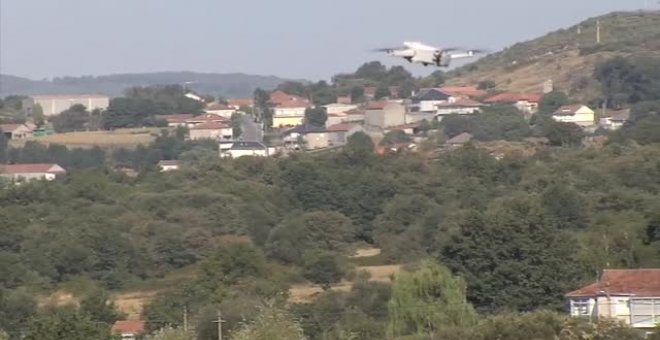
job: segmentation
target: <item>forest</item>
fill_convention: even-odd
[[[109,293],[156,281],[181,270],[192,274],[161,290],[143,313],[148,326],[153,332],[168,325],[174,333],[182,326],[181,311],[186,308],[196,332],[183,338],[212,339],[216,337],[215,311],[222,308],[225,332],[230,339],[252,339],[269,324],[286,325],[277,331],[291,332],[310,339],[424,339],[428,338],[489,339],[508,334],[507,339],[523,338],[524,332],[538,332],[539,339],[550,339],[588,326],[565,319],[563,294],[594,280],[603,268],[660,267],[660,146],[624,138],[600,148],[546,147],[529,156],[510,154],[498,160],[484,149],[471,144],[433,158],[422,153],[375,156],[370,138],[358,132],[341,152],[315,155],[297,154],[287,158],[219,160],[212,156],[217,146],[183,141],[182,133],[163,134],[148,147],[110,152],[98,149],[80,150],[32,145],[4,152],[13,160],[57,162],[71,170],[64,178],[51,182],[37,182],[16,186],[4,182],[0,195],[2,233],[0,237],[0,327],[10,338],[51,339],[45,334],[63,332],[75,339],[106,339],[108,326],[121,316],[110,302]],[[381,248],[380,262],[404,264],[404,271],[396,275],[394,284],[371,281],[348,256],[357,248],[366,246]],[[327,289],[310,304],[287,304],[288,289],[292,284],[309,281],[326,288],[343,279],[354,283],[349,292]],[[38,296],[68,287],[81,294],[78,308],[41,305]],[[182,170],[162,174],[154,165],[159,159],[185,159]],[[620,325],[599,324],[591,331],[628,334],[600,339],[637,339]],[[115,170],[122,164],[141,170],[135,178]]]

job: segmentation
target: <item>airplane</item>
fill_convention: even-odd
[[[465,58],[473,57],[478,54],[482,54],[487,51],[480,49],[443,48],[438,48],[419,42],[404,42],[402,47],[388,48],[380,48],[373,51],[378,52],[384,52],[391,56],[400,57],[412,63],[419,63],[425,66],[433,65],[444,68],[449,67],[452,59]],[[457,51],[464,51],[461,53],[453,53]]]

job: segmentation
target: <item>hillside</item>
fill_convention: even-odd
[[[450,84],[476,83],[483,80],[493,80],[497,85],[496,90],[529,91],[540,92],[543,82],[552,79],[556,88],[566,92],[573,97],[587,100],[593,98],[598,90],[598,86],[592,78],[594,68],[597,63],[617,55],[637,57],[660,56],[660,12],[643,12],[617,12],[596,18],[592,18],[566,29],[562,29],[530,41],[519,43],[450,72]],[[596,43],[598,20],[601,28],[601,44]]]
[[[112,75],[98,76],[69,77],[55,78],[51,80],[34,80],[8,75],[0,75],[0,96],[15,94],[23,95],[40,94],[56,94],[97,93],[112,96],[121,95],[124,90],[129,87],[165,84],[185,84],[195,91],[205,94],[219,95],[227,97],[251,97],[255,88],[272,89],[286,80],[272,76],[249,75],[240,73],[222,74],[186,72],[160,72],[158,73],[119,74]]]

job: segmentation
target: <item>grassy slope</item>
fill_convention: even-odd
[[[624,12],[608,14],[602,17],[589,19],[575,26],[550,33],[540,38],[517,44],[451,72],[450,84],[473,84],[483,80],[493,80],[497,85],[497,90],[527,91],[541,92],[543,82],[552,79],[556,88],[568,93],[573,97],[585,100],[593,98],[598,92],[598,85],[592,78],[594,68],[597,63],[617,55],[628,56],[649,56],[660,57],[660,12]],[[600,20],[601,28],[601,45],[596,45],[596,20]]]

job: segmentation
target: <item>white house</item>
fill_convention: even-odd
[[[605,129],[612,130],[616,130],[621,128],[630,118],[630,109],[624,109],[626,110],[613,111],[607,112],[605,116],[599,119],[599,126]]]
[[[259,142],[249,141],[223,141],[219,143],[219,150],[221,158],[237,158],[245,156],[265,157],[269,156],[269,149],[263,144]]]
[[[504,92],[488,98],[484,100],[485,103],[492,104],[508,104],[513,105],[519,110],[529,116],[530,115],[537,112],[538,108],[542,95],[534,93],[522,93]]]
[[[206,114],[210,114],[219,116],[227,118],[231,118],[231,117],[236,111],[237,110],[233,107],[218,103],[211,103],[206,106],[206,107],[204,111]]]
[[[162,172],[172,171],[180,169],[179,168],[179,161],[177,160],[162,160],[160,161],[159,161],[158,165]]]
[[[440,103],[435,105],[436,109],[435,114],[438,119],[441,120],[443,116],[454,114],[464,115],[469,114],[474,114],[479,113],[483,104],[473,100],[469,99],[458,99],[456,100],[452,100],[444,103]]]
[[[449,102],[453,98],[450,94],[444,93],[440,88],[424,88],[426,89],[421,89],[416,93],[415,93],[411,99],[410,110],[412,112],[436,112],[436,105]]]
[[[45,180],[49,181],[53,180],[58,176],[66,174],[66,170],[57,164],[12,164],[10,165],[0,165],[0,177],[17,182],[25,182],[35,180]]]
[[[306,101],[295,100],[282,103],[278,105],[273,108],[273,127],[279,127],[296,126],[302,124],[304,120],[306,110],[309,105]]]
[[[210,139],[218,139],[229,140],[233,139],[233,128],[229,125],[217,122],[208,122],[196,125],[190,128],[189,132],[191,140]]]
[[[23,139],[32,136],[33,129],[25,124],[0,124],[0,129],[5,136],[9,139]]]
[[[595,123],[595,112],[587,106],[583,105],[572,105],[560,107],[557,111],[554,112],[552,116],[555,121],[569,123],[573,123],[578,125],[584,128],[593,126]]]
[[[660,323],[660,269],[605,269],[598,281],[565,295],[568,302],[570,315],[577,317],[585,317],[593,319],[604,318],[612,318],[620,320],[634,328],[650,330]]]
[[[346,104],[334,103],[332,104],[324,105],[324,109],[325,108],[328,115],[333,114],[341,114],[358,108],[358,106],[353,104]]]

